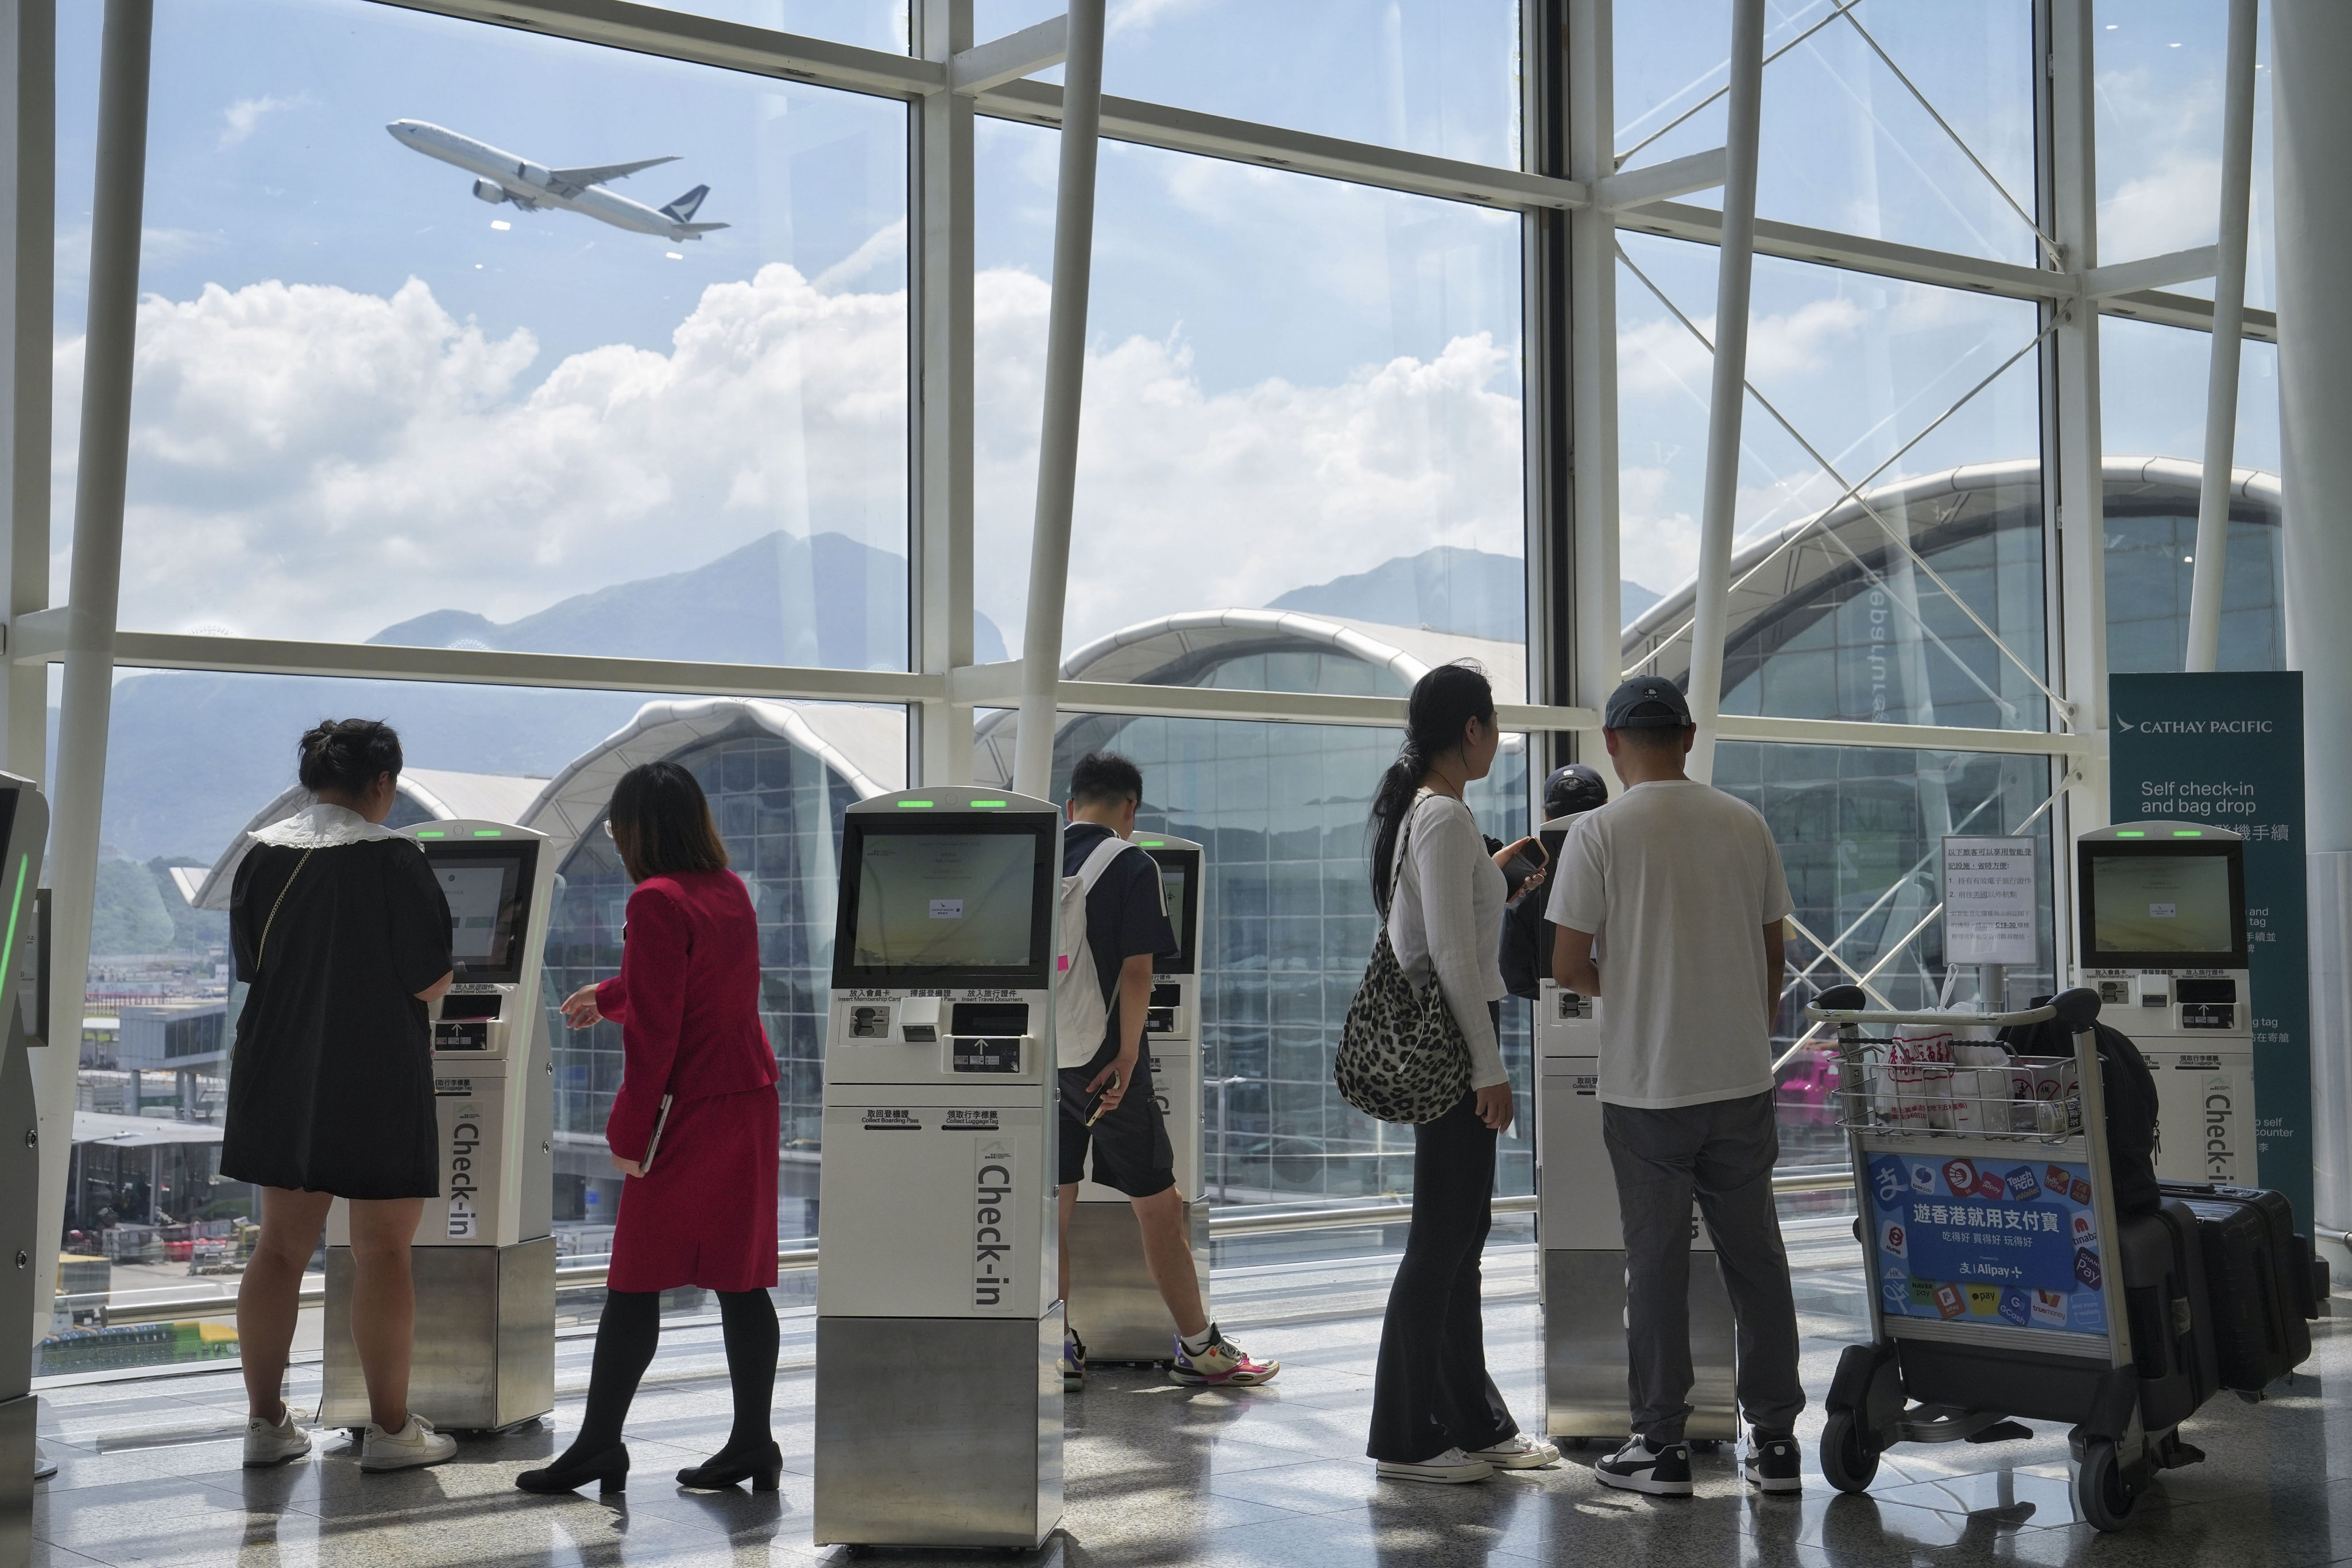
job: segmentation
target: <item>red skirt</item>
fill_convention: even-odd
[[[777,1192],[780,1112],[773,1086],[674,1103],[648,1176],[625,1178],[608,1273],[609,1289],[632,1292],[656,1291],[690,1286],[726,1292],[770,1288],[777,1283]]]

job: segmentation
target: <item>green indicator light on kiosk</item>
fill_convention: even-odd
[[[419,830],[415,836],[423,839],[441,839],[446,837],[446,831],[435,830]]]
[[[935,802],[926,800],[903,800],[896,803],[899,809],[931,809]]]
[[[1167,847],[1164,840],[1150,839],[1136,840],[1136,843],[1142,847],[1150,848]]]
[[[2128,830],[2117,831],[2117,838],[2144,838],[2146,835],[2144,831]]]
[[[493,837],[503,836],[503,830],[496,829],[472,830],[473,837]]]
[[[2201,830],[2173,830],[2170,835],[2176,838],[2185,838],[2202,837]]]
[[[1002,800],[977,800],[969,803],[972,808],[1003,808],[1009,803]]]
[[[20,858],[14,891],[11,897],[5,940],[0,942],[0,975],[7,974],[9,962],[13,957],[14,939],[19,913],[22,905],[25,883],[29,864],[29,856]]]

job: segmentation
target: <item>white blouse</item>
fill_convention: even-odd
[[[1450,796],[1424,790],[1408,814],[1404,853],[1395,870],[1387,927],[1392,948],[1402,969],[1417,987],[1433,975],[1469,1048],[1473,1088],[1496,1087],[1508,1082],[1488,1004],[1508,994],[1498,967],[1498,953],[1507,885],[1467,806]]]

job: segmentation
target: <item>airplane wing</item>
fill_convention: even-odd
[[[569,186],[583,188],[620,179],[648,168],[678,160],[675,155],[620,164],[550,170],[552,180]]]

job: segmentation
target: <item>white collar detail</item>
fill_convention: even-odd
[[[280,847],[309,849],[339,846],[362,841],[400,838],[405,836],[379,824],[369,822],[357,812],[339,805],[320,801],[284,820],[251,832],[248,836],[259,843]]]

